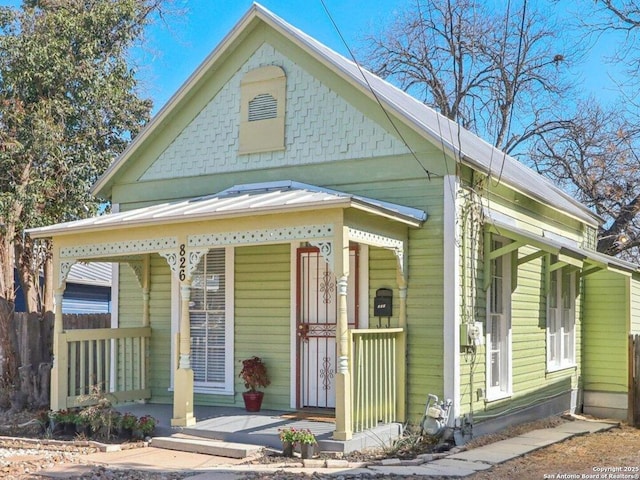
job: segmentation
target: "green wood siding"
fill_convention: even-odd
[[[291,292],[290,288],[291,270],[291,249],[289,244],[237,248],[235,255],[235,335],[235,402],[237,406],[243,405],[242,393],[245,389],[238,376],[241,367],[240,360],[256,355],[261,357],[267,365],[271,383],[265,390],[263,408],[280,409],[289,409],[291,381],[290,370],[291,354],[290,349],[291,327]]]
[[[586,296],[584,322],[584,390],[627,393],[628,376],[627,372],[628,360],[628,277],[610,272],[599,272],[585,277],[585,292]]]
[[[119,327],[123,328],[142,327],[142,309],[143,303],[142,294],[142,290],[132,269],[126,264],[121,264],[120,267],[119,279],[121,291],[118,322]],[[127,376],[127,370],[126,366],[134,359],[139,358],[139,349],[137,345],[128,345],[125,349],[120,352],[117,365],[116,374],[118,385],[123,385],[128,381],[132,381]],[[135,382],[139,381],[138,374],[138,368],[134,368],[136,377]]]
[[[423,182],[422,188],[414,190],[419,194],[420,206],[428,212],[429,218],[422,229],[410,230],[409,235],[407,306],[407,421],[418,421],[423,416],[428,393],[444,396],[444,340],[443,336],[444,292],[443,219],[443,183],[441,178]]]
[[[134,272],[126,263],[121,263],[119,270],[119,285],[118,326],[123,328],[138,327],[142,326],[142,317],[143,305],[142,290]]]
[[[169,390],[172,364],[171,357],[171,272],[165,259],[155,253],[151,257],[150,288],[149,303],[150,323],[152,330],[149,353],[150,363],[149,381],[152,393],[152,401],[162,403],[172,401],[173,393]]]
[[[392,126],[381,108],[358,89],[347,83],[283,37],[271,31],[260,29],[251,33],[237,49],[207,74],[207,83],[191,92],[180,109],[159,126],[118,175],[112,190],[112,200],[132,208],[162,200],[190,197],[216,192],[235,184],[290,179],[322,186],[352,184],[374,198],[378,198],[366,184],[400,178],[414,184],[421,183],[423,191],[429,184],[424,168],[436,175],[444,175],[454,171],[454,161],[440,150],[441,146],[426,140],[398,120]],[[287,116],[297,124],[295,138],[287,123],[287,134],[292,142],[287,151],[264,154],[238,155],[237,148],[224,148],[226,166],[242,165],[241,171],[229,171],[226,167],[210,170],[211,174],[203,174],[186,177],[139,181],[149,167],[159,158],[172,142],[223,90],[254,53],[266,42],[275,49],[274,55],[260,58],[260,64],[289,62],[296,68],[288,84]],[[337,118],[348,117],[353,112],[355,124],[374,122],[366,131],[343,128],[334,132]],[[229,99],[230,105],[217,110],[217,115],[237,115],[239,89]],[[390,155],[386,152],[404,150],[394,128],[399,129],[415,155],[409,153]],[[379,144],[372,140],[372,134],[382,129],[391,135]],[[219,128],[235,131],[237,119],[228,117]],[[405,192],[403,187],[391,196],[413,196],[412,192]],[[311,100],[324,108],[308,110]],[[338,149],[343,155],[333,155],[328,152]],[[198,145],[200,149],[207,151],[208,145]],[[333,98],[336,94],[338,98],[334,105]],[[324,99],[328,94],[333,100]],[[194,143],[201,143],[194,136]]]
[[[152,401],[159,402],[170,401],[171,395],[168,390],[170,385],[170,359],[171,351],[170,347],[171,309],[171,287],[170,270],[165,260],[158,255],[151,255],[151,261],[149,305],[150,309],[150,324],[152,331],[149,347],[149,384],[152,394]],[[142,289],[134,272],[126,263],[121,263],[119,270],[119,292],[118,317],[119,327],[130,328],[142,326],[143,298]],[[120,362],[129,360],[120,357]]]
[[[489,180],[487,188],[482,194],[491,209],[515,220],[520,228],[542,235],[544,231],[551,232],[576,241],[586,248],[593,242],[584,237],[585,232],[584,224],[547,205],[542,204],[508,188],[502,184],[496,185],[495,180]]]
[[[581,372],[581,300],[580,281],[576,281],[575,330],[575,356],[576,366],[556,371],[547,371],[546,320],[547,315],[544,256],[518,266],[512,273],[517,279],[511,298],[511,369],[512,391],[508,398],[486,401],[486,345],[478,346],[475,354],[462,350],[459,358],[461,374],[460,384],[462,413],[471,413],[476,421],[490,420],[540,403],[578,388]],[[484,282],[483,243],[482,226],[476,216],[476,221],[465,221],[461,222],[462,238],[460,248],[461,268],[460,277],[462,319],[483,322],[486,334],[486,293],[483,288]],[[580,232],[578,223],[568,221],[564,231],[557,213],[546,207],[537,208],[535,204],[519,200],[517,205],[509,205],[517,196],[503,187],[492,184],[492,191],[486,194],[493,200],[489,204],[493,209],[516,220],[519,225],[526,225],[540,232],[544,229],[576,238]],[[517,258],[522,258],[538,250],[525,246],[517,249]],[[470,194],[463,202],[462,213],[468,211]],[[516,260],[512,258],[512,265],[516,265]]]
[[[390,325],[394,327],[398,326],[398,300],[399,296],[396,277],[397,267],[397,259],[393,252],[383,248],[369,247],[369,287],[368,298],[373,299],[376,294],[376,290],[380,288],[390,288],[393,292],[393,315],[390,320]],[[368,315],[370,328],[377,328],[379,320],[384,328],[387,324],[387,318],[383,318],[379,319],[373,315],[373,302],[369,302],[369,310]]]

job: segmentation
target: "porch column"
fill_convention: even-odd
[[[54,317],[53,340],[53,363],[51,373],[50,407],[53,412],[67,408],[66,404],[68,388],[68,377],[67,373],[68,367],[68,358],[66,344],[61,337],[63,333],[63,323],[62,306],[65,284],[63,281],[54,292]]]
[[[171,422],[171,426],[191,426],[195,424],[196,420],[193,414],[194,380],[193,371],[190,364],[190,324],[189,307],[191,283],[191,279],[187,278],[180,284],[181,302],[180,329],[179,334],[179,363],[174,378],[174,413]]]
[[[353,434],[352,427],[352,401],[351,380],[349,358],[350,353],[348,331],[348,309],[347,296],[348,286],[349,250],[348,229],[343,227],[342,234],[335,245],[334,266],[336,276],[340,275],[338,282],[338,312],[337,325],[338,369],[336,375],[336,429],[333,435],[334,439],[343,441],[351,439]]]
[[[142,324],[143,327],[150,327],[150,256],[146,254],[143,258],[142,277],[142,293],[143,301]],[[143,355],[144,363],[144,367],[141,372],[141,384],[144,388],[148,387],[148,371],[150,363],[149,360],[149,355],[148,340],[143,337],[140,339],[141,345],[141,355]]]
[[[150,256],[146,254],[143,258],[142,275],[142,289],[143,301],[142,324],[143,327],[147,327],[150,326],[150,310],[149,306],[150,298]]]
[[[399,287],[399,327],[403,329],[396,353],[396,360],[398,380],[397,391],[397,408],[396,406],[397,421],[402,422],[406,422],[406,364],[407,360],[406,353],[407,326],[406,311],[406,306],[407,288],[405,284]]]

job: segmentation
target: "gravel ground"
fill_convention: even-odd
[[[492,468],[466,478],[470,480],[517,479],[580,478],[590,478],[584,475],[601,473],[598,469],[619,468],[618,473],[628,473],[640,480],[640,430],[625,426],[607,432],[577,437]],[[37,425],[27,423],[34,415],[26,411],[15,415],[0,411],[0,478],[10,480],[43,480],[36,472],[63,463],[84,464],[85,455],[96,451],[96,447],[85,441],[58,441],[40,438]],[[165,473],[117,469],[94,465],[88,473],[73,478],[81,480],[180,480],[190,477],[194,473]],[[375,475],[350,475],[330,476],[320,471],[306,476],[291,472],[284,468],[275,472],[245,474],[243,478],[250,480],[291,480],[303,478],[316,479],[353,480],[360,479],[399,479],[408,477]],[[552,427],[565,420],[554,418],[508,429],[500,434],[482,437],[473,441],[468,447],[476,447],[535,429]],[[351,461],[379,461],[383,456],[381,451],[358,453],[351,456]],[[251,463],[285,462],[284,457],[261,457]],[[406,458],[417,452],[399,451],[393,455]],[[614,478],[603,474],[598,478]],[[421,479],[419,475],[410,479]],[[300,460],[291,459],[292,463]],[[579,476],[562,476],[562,474]]]

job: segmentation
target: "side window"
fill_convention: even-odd
[[[575,365],[575,275],[566,268],[561,268],[551,272],[547,301],[547,359],[548,369],[552,370],[569,367]]]
[[[247,72],[241,82],[240,130],[239,139],[239,154],[245,154],[281,150],[285,149],[285,127],[286,77],[283,69],[277,66],[266,66]]]
[[[486,345],[486,384],[487,398],[490,400],[510,395],[511,389],[511,255],[507,254],[490,260],[490,269],[491,281],[488,293]],[[497,238],[492,238],[491,251],[496,250],[506,245],[507,241]]]

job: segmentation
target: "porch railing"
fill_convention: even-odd
[[[94,403],[96,388],[115,397],[118,402],[149,398],[150,390],[147,384],[148,340],[151,336],[151,327],[142,327],[138,328],[109,328],[68,330],[60,334],[60,351],[59,366],[62,378],[66,385],[60,385],[66,393],[67,407],[83,404]]]
[[[354,329],[349,331],[352,354],[351,368],[353,403],[352,411],[353,431],[358,432],[372,428],[381,423],[387,423],[395,421],[404,421],[405,389],[405,331],[401,328],[387,328],[385,329]]]

